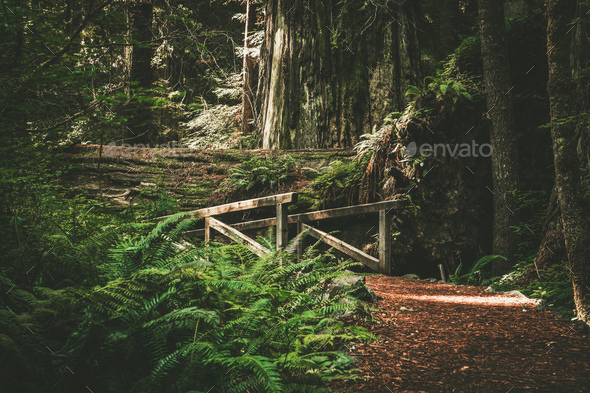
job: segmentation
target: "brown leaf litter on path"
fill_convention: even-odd
[[[336,392],[507,392],[514,393],[527,391],[546,392],[590,392],[590,338],[578,332],[570,322],[550,312],[535,309],[536,302],[530,299],[484,291],[484,287],[472,287],[433,283],[401,277],[371,276],[366,278],[368,286],[383,299],[374,306],[380,310],[373,313],[377,321],[361,323],[381,340],[370,344],[354,343],[349,345],[349,354],[360,360],[355,365],[354,380],[330,382],[329,387]]]

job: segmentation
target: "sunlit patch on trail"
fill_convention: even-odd
[[[503,296],[487,296],[483,297],[479,296],[451,295],[405,295],[397,294],[397,298],[409,299],[419,301],[444,303],[477,305],[500,306],[521,306],[525,305],[530,306],[534,306],[537,304],[536,300],[526,298]]]

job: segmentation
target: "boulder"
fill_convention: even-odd
[[[514,290],[510,291],[502,292],[502,293],[515,296],[522,298],[527,298],[527,296],[526,296],[519,291],[517,290]]]
[[[356,275],[351,275],[336,279],[331,283],[328,293],[331,295],[339,292],[343,290],[351,290],[350,294],[361,301],[369,302],[373,302],[382,298],[373,293],[370,288],[366,284],[366,279],[364,276]]]

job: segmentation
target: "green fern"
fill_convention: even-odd
[[[69,290],[85,308],[85,317],[78,331],[70,337],[63,354],[64,361],[83,364],[81,376],[98,387],[115,386],[120,390],[132,392],[167,392],[206,391],[213,386],[221,392],[320,391],[309,384],[312,375],[317,383],[331,376],[335,369],[345,369],[351,362],[338,349],[342,344],[352,340],[369,341],[375,338],[359,326],[351,330],[334,318],[348,311],[367,316],[370,309],[352,297],[349,289],[327,296],[324,291],[333,280],[350,274],[345,270],[357,264],[337,262],[332,254],[311,253],[311,258],[297,262],[293,255],[278,250],[259,259],[242,245],[204,247],[181,240],[181,232],[194,226],[194,220],[187,220],[178,215],[158,224],[127,231],[115,231],[96,240],[103,245],[113,240],[99,264],[116,267],[115,275],[103,285],[92,288],[78,288]],[[118,370],[131,364],[133,372],[107,382],[95,376],[116,375]]]

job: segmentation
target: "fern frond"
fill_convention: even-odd
[[[175,310],[156,319],[151,320],[143,325],[145,328],[156,327],[167,324],[178,323],[179,327],[186,327],[189,322],[196,322],[200,320],[212,326],[218,325],[220,321],[218,316],[215,311],[201,309],[197,307],[189,307],[179,310]]]
[[[222,361],[222,364],[230,370],[230,373],[239,373],[247,375],[255,374],[256,378],[262,383],[265,392],[283,392],[283,387],[279,373],[274,363],[269,358],[262,356],[241,356],[243,357],[227,358]]]

